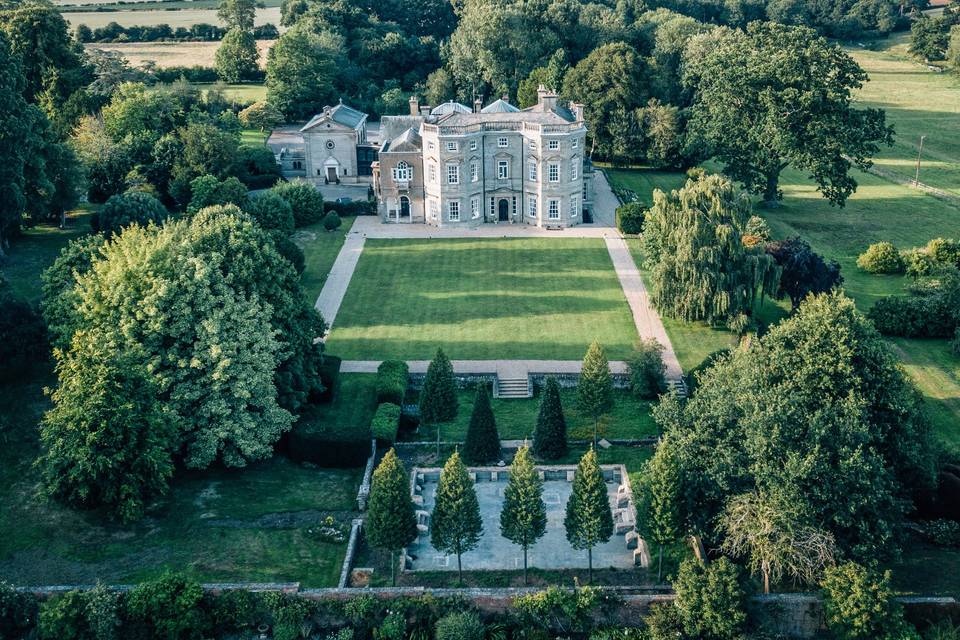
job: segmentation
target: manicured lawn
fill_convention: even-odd
[[[641,203],[650,206],[653,201],[653,190],[658,189],[668,192],[682,187],[688,178],[682,173],[649,169],[616,169],[609,167],[605,167],[605,171],[612,185],[618,185],[622,188],[631,190],[636,193]]]
[[[650,403],[635,399],[630,393],[617,391],[614,410],[601,421],[599,432],[601,437],[617,439],[636,439],[657,435],[657,430],[650,413]],[[501,439],[532,439],[541,400],[539,392],[533,399],[492,399],[492,405]],[[580,440],[593,439],[593,420],[583,415],[576,409],[576,390],[564,388],[561,392],[561,400],[567,424],[568,438]],[[475,390],[460,390],[459,395],[459,412],[454,422],[441,425],[441,439],[445,441],[461,441],[465,439],[475,398]],[[412,434],[410,438],[431,441],[436,439],[436,432],[433,426],[422,426],[417,434]]]
[[[896,136],[894,147],[884,148],[876,160],[877,166],[910,180],[914,179],[920,138],[925,135],[920,180],[925,183],[960,195],[960,78],[951,73],[937,73],[929,70],[926,65],[911,57],[905,49],[910,38],[908,32],[880,41],[878,50],[872,51],[850,46],[847,51],[869,74],[870,80],[857,95],[862,104],[886,109],[888,122],[895,126]]]
[[[66,228],[62,230],[57,226],[45,224],[26,229],[20,237],[13,238],[6,260],[0,262],[0,271],[18,296],[32,302],[39,302],[41,295],[41,274],[56,258],[64,246],[71,240],[90,233],[89,218],[95,207],[87,205],[68,214]]]
[[[245,129],[241,131],[241,146],[263,146],[270,134],[269,130],[262,132],[255,129]]]
[[[328,231],[319,223],[298,229],[293,235],[293,239],[304,252],[305,256],[305,271],[300,277],[308,300],[313,303],[317,300],[328,275],[344,242],[346,236],[353,224],[355,217],[344,217],[340,228],[332,232]]]
[[[453,359],[581,359],[591,340],[600,340],[612,360],[627,357],[637,336],[630,313],[604,243],[599,239],[434,239],[430,240],[368,240],[327,344],[330,351],[346,359],[430,359],[439,346]]]
[[[303,415],[294,429],[305,427],[335,433],[345,439],[369,439],[369,427],[376,409],[376,374],[342,374],[339,378],[337,390],[332,401],[327,404],[314,405]]]

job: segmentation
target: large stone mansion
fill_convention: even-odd
[[[540,86],[537,105],[521,110],[501,98],[484,107],[478,99],[471,108],[453,101],[431,108],[420,105],[416,96],[410,99],[410,115],[382,117],[378,133],[379,143],[367,141],[367,115],[342,104],[326,108],[302,128],[303,148],[283,149],[278,155],[285,175],[302,176],[321,183],[372,183],[380,215],[385,223],[424,223],[440,227],[485,223],[512,223],[557,229],[579,224],[591,215],[593,170],[586,154],[583,106],[578,104],[560,105],[556,94]]]

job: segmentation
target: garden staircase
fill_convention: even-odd
[[[504,378],[498,377],[495,387],[495,397],[500,398],[532,398],[532,393],[528,377],[520,378]]]
[[[680,398],[688,398],[688,390],[684,377],[672,378],[667,380],[668,391],[675,391]]]

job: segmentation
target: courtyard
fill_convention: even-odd
[[[535,238],[429,239],[367,239],[327,343],[328,350],[346,360],[429,359],[440,346],[454,359],[537,359],[580,360],[592,339],[600,340],[611,360],[627,358],[638,335],[628,305],[602,238]]]
[[[523,569],[523,550],[500,535],[500,515],[508,474],[477,469],[473,471],[476,477],[475,487],[483,523],[483,532],[477,549],[462,554],[463,567],[472,571],[514,570]],[[567,480],[568,471],[571,476],[575,467],[549,467],[544,472],[543,498],[547,512],[547,527],[545,535],[528,551],[528,565],[541,569],[566,569],[585,568],[588,564],[588,552],[573,550],[566,538],[564,526],[565,507],[572,491],[572,482]],[[622,509],[618,509],[618,493],[624,473],[622,466],[603,468],[615,521],[615,532],[608,542],[593,548],[593,566],[598,569],[634,569],[634,549],[628,548],[625,538],[626,529],[634,530],[635,512],[632,503],[620,502]],[[407,547],[407,555],[413,558],[412,571],[457,571],[457,558],[438,551],[431,546],[428,527],[421,527],[421,533],[416,542]],[[422,498],[423,506],[418,508],[433,513],[439,469],[416,469],[417,481],[422,490],[415,499]],[[623,517],[628,524],[617,523]]]

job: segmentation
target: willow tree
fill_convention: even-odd
[[[687,321],[702,320],[712,324],[723,324],[741,314],[749,314],[760,296],[776,293],[779,280],[779,270],[773,258],[765,254],[762,247],[747,247],[742,240],[752,209],[750,197],[721,175],[702,175],[688,181],[684,187],[668,194],[658,190],[654,194],[654,205],[646,217],[642,242],[646,266],[650,270],[653,284],[653,302],[659,311],[671,317]]]

